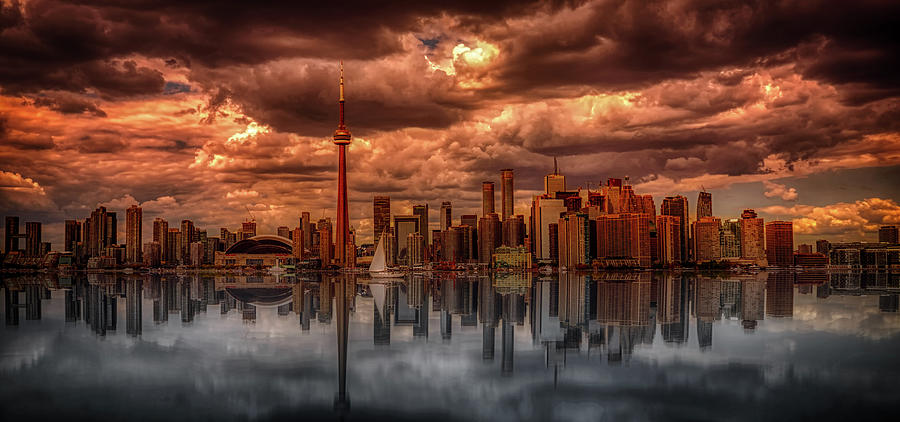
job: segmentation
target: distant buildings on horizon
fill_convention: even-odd
[[[658,212],[652,195],[637,195],[627,180],[612,178],[596,189],[567,189],[565,176],[560,173],[554,158],[554,171],[543,178],[544,193],[532,197],[530,215],[515,214],[514,169],[500,170],[500,213],[495,206],[494,181],[483,181],[481,215],[461,215],[454,225],[452,202],[443,200],[439,209],[437,230],[430,230],[429,204],[413,204],[410,214],[392,214],[390,196],[373,196],[373,247],[363,250],[356,246],[355,233],[351,230],[347,266],[356,266],[358,255],[369,255],[384,240],[388,266],[418,266],[428,263],[448,269],[463,265],[488,265],[496,267],[526,268],[536,264],[569,268],[644,267],[674,267],[692,264],[723,263],[765,266],[824,265],[831,261],[850,266],[867,259],[846,251],[846,244],[834,249],[826,239],[817,241],[814,252],[812,244],[794,247],[792,221],[764,221],[751,209],[744,210],[740,217],[724,220],[713,215],[712,193],[701,190],[697,197],[696,220],[689,220],[689,199],[681,195],[664,197]],[[164,218],[155,218],[150,242],[142,242],[143,218],[142,208],[134,204],[126,210],[126,241],[121,245],[117,238],[117,214],[100,205],[86,220],[65,220],[63,251],[71,254],[72,263],[91,267],[184,265],[188,266],[223,265],[261,261],[252,256],[237,260],[224,256],[234,244],[258,236],[255,219],[246,220],[235,233],[222,226],[216,238],[187,219],[172,228]],[[297,227],[277,227],[278,245],[271,245],[265,263],[294,265],[301,261],[318,260],[317,266],[329,267],[335,260],[334,225],[329,217],[312,222],[309,212],[301,212]],[[6,216],[4,251],[9,256],[42,257],[51,252],[50,243],[42,241],[40,222],[25,222],[25,233],[20,232],[19,216]],[[889,225],[879,228],[879,244],[898,245],[898,226]],[[892,263],[899,252],[887,252],[885,260]]]

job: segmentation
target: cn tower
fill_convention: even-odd
[[[348,200],[346,176],[346,149],[351,141],[351,134],[344,124],[344,92],[343,65],[341,61],[340,70],[339,122],[338,127],[333,136],[333,142],[339,147],[338,174],[338,180],[337,217],[336,228],[337,233],[336,240],[335,256],[338,266],[345,267],[347,263],[347,244],[349,236],[349,221]],[[322,263],[327,266],[329,263]]]

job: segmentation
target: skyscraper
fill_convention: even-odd
[[[649,220],[646,214],[638,213],[628,213],[626,214],[606,214],[598,216],[596,227],[597,257],[602,258],[630,258],[636,260],[639,266],[646,267],[650,265],[650,253]]]
[[[682,230],[680,242],[680,256],[683,263],[689,261],[689,242],[690,222],[688,214],[689,206],[687,198],[682,195],[665,197],[661,206],[660,215],[667,215],[679,217]]]
[[[126,211],[126,261],[131,264],[137,264],[142,262],[142,253],[141,249],[143,244],[142,241],[142,208],[136,205],[131,205]]]
[[[793,265],[793,239],[792,222],[788,221],[772,221],[765,224],[766,249],[766,253],[769,265],[784,267]]]
[[[566,183],[565,176],[559,174],[557,163],[557,160],[554,156],[554,170],[552,174],[549,174],[544,177],[544,186],[545,194],[555,198],[555,192],[566,191]]]
[[[280,226],[276,229],[277,231],[277,235],[284,238],[290,239],[293,235],[290,228],[286,226]]]
[[[64,251],[70,252],[74,251],[79,241],[81,243],[81,234],[82,230],[81,223],[76,220],[65,220],[65,228]]]
[[[376,247],[379,244],[381,235],[390,228],[391,213],[390,196],[384,196],[376,195],[373,199],[373,230],[374,243]]]
[[[741,219],[730,219],[723,222],[720,234],[720,246],[722,258],[741,258]]]
[[[698,193],[697,213],[696,217],[699,221],[699,219],[705,217],[710,217],[713,215],[712,210],[712,195],[708,192],[702,191]]]
[[[881,243],[886,243],[895,244],[900,243],[900,230],[897,226],[893,225],[888,225],[886,226],[880,226],[878,234],[878,241]]]
[[[501,226],[499,218],[496,213],[490,213],[480,219],[478,229],[479,234],[478,239],[479,261],[483,263],[490,263],[494,250],[501,245]]]
[[[587,214],[581,213],[572,213],[558,218],[558,264],[560,267],[575,268],[580,265],[586,265],[590,263],[590,259],[589,255],[590,249],[589,241],[591,239]]]
[[[720,232],[721,222],[719,218],[708,216],[700,218],[692,224],[693,234],[692,239],[694,243],[695,259],[698,262],[705,262],[717,260],[721,258]]]
[[[5,220],[5,233],[4,242],[5,240],[4,252],[8,253],[14,251],[19,250],[19,216],[7,216]]]
[[[309,212],[301,212],[300,227],[303,233],[303,237],[302,244],[304,250],[312,250],[312,233],[314,232]]]
[[[482,184],[482,217],[484,217],[495,212],[494,195],[494,183],[489,181],[484,181]]]
[[[170,259],[167,254],[168,248],[168,221],[158,217],[154,219],[153,226],[153,234],[152,241],[159,243],[160,253],[160,261],[166,262]]]
[[[440,231],[445,231],[451,227],[452,227],[452,209],[451,202],[447,201],[443,201],[441,205],[439,217]]]
[[[757,217],[756,212],[752,209],[745,209],[741,215],[741,258],[745,260],[749,260],[759,265],[766,266],[766,261],[764,219]]]
[[[181,221],[180,236],[180,246],[179,255],[180,258],[179,263],[186,264],[190,263],[190,245],[195,241],[194,238],[195,227],[192,221],[186,219]],[[255,222],[254,224],[254,230],[255,228]]]
[[[430,235],[430,230],[428,230],[429,220],[429,213],[428,204],[422,205],[415,205],[413,208],[413,215],[419,216],[420,220],[419,227],[419,231],[422,235],[424,240],[424,244],[426,245],[430,244],[429,233]]]
[[[510,216],[514,215],[514,173],[513,169],[503,169],[501,172],[501,198],[502,202],[501,207],[501,220],[505,221]]]
[[[529,230],[530,240],[536,260],[548,260],[559,258],[551,253],[551,247],[555,250],[555,246],[551,246],[550,233],[549,224],[557,224],[561,213],[566,213],[566,207],[563,199],[553,199],[545,195],[534,197],[532,205],[532,213]]]
[[[672,265],[681,262],[680,247],[680,239],[682,234],[681,225],[681,219],[678,217],[665,215],[659,215],[656,219],[658,262],[664,266]]]
[[[41,240],[42,233],[41,232],[41,222],[26,222],[25,227],[26,231],[25,236],[25,256],[40,256]]]
[[[346,266],[347,262],[347,246],[349,235],[349,218],[348,199],[346,175],[346,148],[351,142],[351,133],[346,127],[344,121],[344,91],[343,66],[341,62],[340,69],[339,124],[333,136],[333,142],[337,145],[339,150],[338,171],[338,187],[337,208],[336,212],[337,220],[337,236],[336,241],[337,247],[336,254],[337,264],[342,267]]]
[[[242,222],[241,235],[241,240],[248,239],[257,235],[257,225],[254,219],[249,221]],[[190,226],[193,227],[193,225]]]
[[[405,265],[410,265],[409,252],[407,242],[408,237],[410,233],[419,233],[420,229],[421,217],[414,215],[397,215],[393,217],[394,219],[394,238],[397,244],[397,249],[396,254],[398,263]]]
[[[89,235],[89,239],[85,239],[88,256],[93,257],[101,256],[105,248],[116,243],[117,220],[115,212],[107,212],[106,208],[101,206],[94,210],[86,223],[90,228],[86,231]]]

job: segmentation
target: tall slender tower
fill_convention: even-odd
[[[508,218],[514,216],[514,173],[513,169],[503,169],[501,172],[501,194],[502,200],[501,209],[502,211],[501,216],[501,220],[504,221]]]
[[[482,192],[483,196],[482,205],[482,217],[486,216],[495,212],[494,199],[494,183],[489,181],[484,181],[482,184]]]
[[[336,215],[337,219],[336,229],[337,233],[336,239],[335,256],[338,265],[342,267],[346,266],[347,262],[347,244],[349,237],[349,221],[348,200],[346,176],[346,149],[351,141],[351,133],[346,127],[344,121],[344,92],[343,65],[341,61],[340,70],[339,121],[338,127],[333,136],[333,142],[339,147],[338,174],[338,186],[337,209]]]

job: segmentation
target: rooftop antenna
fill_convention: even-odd
[[[554,170],[553,174],[556,175],[560,174],[559,173],[558,170],[557,159],[558,158],[554,157]]]

